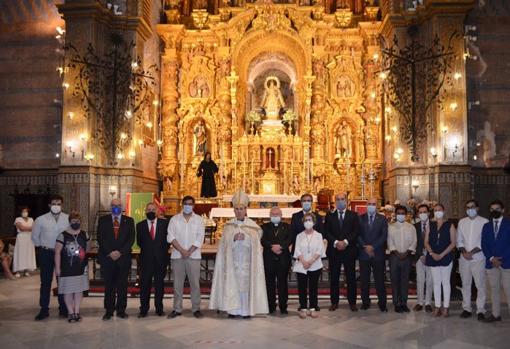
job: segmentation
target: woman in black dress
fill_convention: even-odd
[[[218,172],[218,168],[214,161],[212,161],[210,152],[206,152],[204,158],[201,162],[197,171],[197,176],[202,178],[201,197],[205,197],[207,198],[212,197],[216,197],[217,194],[214,175]]]

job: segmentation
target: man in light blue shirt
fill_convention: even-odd
[[[32,231],[32,240],[35,246],[39,248],[39,260],[41,284],[40,289],[40,299],[39,303],[41,308],[39,313],[35,318],[36,322],[42,320],[49,316],[49,305],[51,288],[54,270],[54,259],[56,239],[58,235],[67,229],[69,225],[69,218],[68,214],[62,212],[63,197],[55,195],[50,198],[49,204],[50,212],[40,216],[35,220]],[[59,315],[62,317],[67,317],[67,309],[62,295],[58,295],[59,307]]]

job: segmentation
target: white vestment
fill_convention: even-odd
[[[232,219],[224,226],[223,235],[220,240],[215,262],[209,308],[225,311],[233,315],[252,316],[258,314],[268,314],[268,307],[262,251],[260,240],[263,231],[252,219],[246,218],[243,222],[238,223],[236,219]],[[245,239],[234,241],[234,235],[240,232],[245,235]]]

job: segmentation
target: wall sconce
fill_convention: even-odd
[[[391,130],[393,133],[397,133],[398,130],[397,126],[393,126],[391,129]]]
[[[133,115],[131,110],[127,110],[125,113],[126,120],[127,118],[128,120],[132,118]]]
[[[62,84],[63,88],[67,90],[70,86],[70,84],[66,82],[65,82]]]
[[[452,111],[456,111],[458,109],[458,105],[457,102],[454,102],[450,103],[450,108]]]
[[[122,132],[120,135],[120,137],[122,140],[126,140],[128,137],[126,133]]]
[[[132,151],[129,151],[128,155],[130,159],[134,159],[136,156],[136,152],[134,150],[130,150]]]
[[[131,64],[131,68],[134,70],[138,68],[138,63],[135,61],[134,60]]]
[[[146,123],[146,127],[150,129],[152,129],[153,125],[153,123],[149,121],[149,122]]]
[[[416,193],[416,192],[420,185],[419,180],[415,179],[416,180],[412,180],[412,186],[415,193]]]
[[[114,185],[110,185],[108,189],[112,200],[115,196],[117,192],[117,186]]]
[[[124,154],[122,153],[118,153],[117,155],[117,159],[121,160],[124,159]]]
[[[380,72],[379,77],[381,80],[385,80],[387,78],[387,74],[384,72]]]
[[[454,77],[454,79],[458,81],[459,80],[462,78],[462,74],[459,72],[455,72]]]
[[[160,139],[159,138],[156,142],[157,146],[160,147],[163,145],[163,141]]]
[[[74,112],[68,112],[68,114],[67,114],[69,119],[72,120],[73,120],[75,115]]]

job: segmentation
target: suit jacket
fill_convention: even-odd
[[[145,265],[152,265],[155,259],[158,264],[167,266],[169,258],[169,245],[167,241],[167,233],[168,221],[163,219],[157,219],[155,229],[155,238],[153,241],[150,235],[150,231],[147,218],[136,225],[136,239],[137,243],[140,248],[140,259],[142,267]]]
[[[338,217],[338,212],[336,209],[335,211],[326,213],[324,228],[327,241],[328,241],[327,254],[329,258],[344,256],[355,259],[357,255],[357,249],[359,229],[359,220],[358,215],[354,212],[346,209],[345,212],[342,227],[341,229]],[[346,240],[348,241],[348,247],[343,251],[338,251],[334,246],[334,241],[337,240],[339,241]]]
[[[417,237],[417,241],[416,252],[414,256],[415,261],[418,261],[420,257],[424,255],[423,253],[424,247],[425,232],[422,231],[422,222],[420,221],[414,224],[416,231]],[[437,231],[437,223],[429,220],[428,223],[431,230],[436,229]]]
[[[295,244],[297,235],[305,230],[303,222],[304,212],[302,209],[301,211],[297,212],[292,215],[291,222],[291,227],[292,245],[291,256],[293,256],[295,248]],[[316,218],[316,221],[314,225],[314,230],[320,233],[324,236],[324,230],[323,217],[316,213],[317,212],[313,212]]]
[[[490,259],[493,257],[502,257],[502,268],[506,269],[510,269],[510,218],[503,217],[501,224],[498,230],[498,235],[495,239],[494,228],[494,223],[492,218],[491,220],[483,226],[482,233],[482,249],[486,259],[486,269],[490,269],[493,267]]]
[[[367,213],[359,216],[359,233],[358,237],[359,253],[359,260],[369,260],[370,258],[363,248],[366,245],[372,245],[374,248],[374,260],[385,260],[385,244],[387,240],[388,230],[388,224],[386,218],[382,215],[375,213],[374,216],[374,221],[370,227],[369,224],[369,216]]]
[[[274,262],[280,263],[283,266],[290,266],[291,258],[289,247],[292,242],[292,237],[290,227],[290,225],[282,221],[275,230],[275,224],[269,222],[262,225],[261,227],[263,231],[261,241],[263,248],[263,252],[264,264]],[[271,246],[278,243],[282,248],[282,252],[279,256],[272,252]]]
[[[103,266],[112,265],[116,263],[123,266],[127,266],[131,264],[131,249],[135,239],[135,229],[134,220],[130,217],[121,214],[118,239],[115,239],[113,224],[113,218],[111,214],[100,217],[98,222],[97,237],[99,246],[98,255],[98,262]],[[121,257],[114,262],[108,255],[117,249],[121,254]]]

